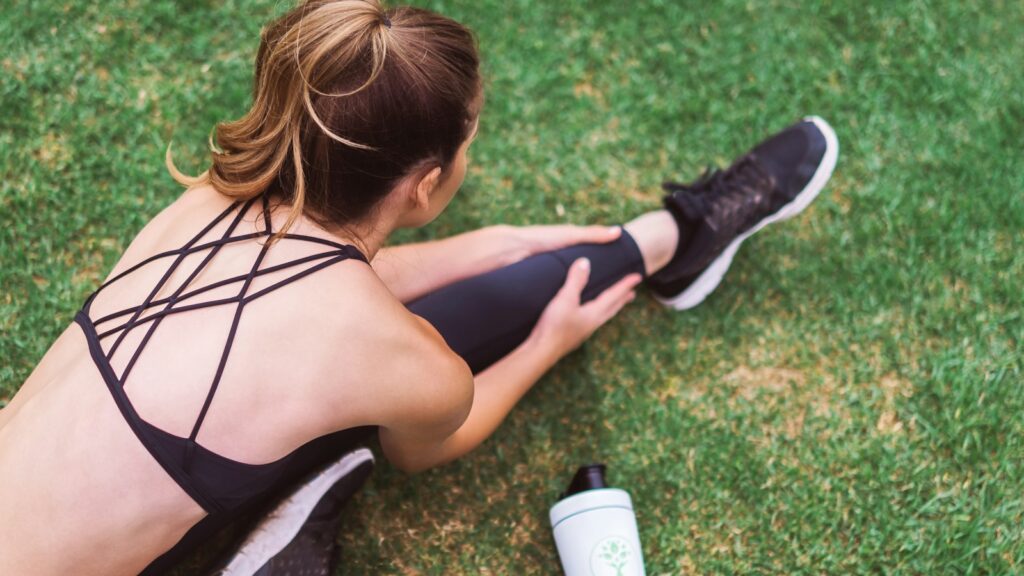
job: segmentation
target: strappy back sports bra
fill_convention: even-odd
[[[198,287],[189,286],[225,245],[272,235],[268,197],[264,196],[232,204],[181,248],[155,254],[109,279],[87,298],[74,320],[84,331],[91,356],[121,413],[142,444],[169,475],[207,514],[173,549],[153,563],[143,574],[161,574],[190,549],[242,513],[253,509],[318,466],[359,446],[375,431],[376,427],[368,426],[346,429],[314,439],[276,461],[256,465],[235,461],[203,448],[196,440],[223,374],[244,307],[249,302],[336,263],[351,259],[368,261],[358,249],[321,238],[296,234],[284,234],[281,238],[316,243],[328,248],[322,252],[265,268],[260,267],[270,245],[265,242],[248,273]],[[214,306],[234,306],[233,320],[207,395],[188,438],[180,437],[149,424],[136,412],[124,390],[125,383],[150,338],[167,316]],[[93,320],[89,309],[97,295],[105,288],[147,265],[161,259],[173,259],[166,272],[141,304]],[[186,257],[206,251],[206,255],[199,264],[168,297],[155,298]],[[110,361],[129,332],[135,329],[146,331],[122,372],[117,375]],[[265,230],[247,234],[233,235],[242,218],[261,197]],[[258,291],[248,291],[255,277],[292,268],[300,270]],[[202,301],[201,296],[209,291],[233,284],[240,285],[237,294],[231,297]],[[237,210],[236,214],[221,237],[202,242],[207,234]]]

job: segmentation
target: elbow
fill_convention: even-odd
[[[415,475],[430,469],[444,462],[435,461],[425,458],[406,458],[389,458],[389,462],[397,469],[401,472],[407,475]]]
[[[381,447],[385,458],[395,468],[406,475],[413,475],[425,471],[442,463],[437,454],[423,446],[405,446],[388,442],[382,437]]]
[[[392,466],[407,475],[413,475],[448,463],[460,456],[464,452],[449,445],[442,445],[432,449],[424,449],[420,446],[415,450],[388,450],[384,445],[384,455]]]

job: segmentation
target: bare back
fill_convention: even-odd
[[[274,462],[312,439],[346,428],[381,424],[401,382],[423,373],[415,364],[417,341],[432,338],[390,295],[364,261],[346,260],[313,273],[246,305],[233,335],[229,334],[237,307],[217,306],[164,317],[132,365],[123,390],[138,414],[153,426],[180,438],[189,436],[206,402],[213,378],[219,383],[195,441],[203,448],[246,465]],[[90,353],[82,329],[73,323],[58,339],[0,417],[0,492],[12,497],[0,509],[0,574],[135,574],[181,538],[207,512],[175,482],[140,442],[118,409]],[[144,227],[114,269],[112,277],[154,254],[179,248],[232,203],[211,189],[198,187],[184,195]],[[93,317],[102,317],[143,301],[169,268],[166,262],[154,261],[102,290],[91,304]],[[253,240],[226,245],[188,284],[207,286],[249,272],[265,241]],[[315,243],[281,240],[266,251],[261,270],[306,257],[324,248]],[[115,373],[123,373],[148,331],[137,328],[126,332],[108,363]],[[167,298],[199,266],[204,253],[188,254],[154,297]],[[271,287],[288,270],[252,277],[249,292]],[[259,210],[252,210],[240,219],[239,232],[258,231]],[[233,283],[205,293],[204,300],[227,298],[239,290]],[[326,238],[326,234],[301,219],[294,231]],[[219,378],[215,375],[228,339],[232,341]]]

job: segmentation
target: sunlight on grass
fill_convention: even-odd
[[[1009,574],[1024,571],[1024,389],[1022,385],[1024,174],[1020,167],[1024,104],[1019,67],[1024,58],[1024,10],[1019,2],[790,3],[564,2],[439,0],[423,3],[465,22],[478,33],[487,77],[487,100],[467,186],[435,226],[402,234],[400,239],[432,238],[492,223],[619,222],[658,203],[662,179],[692,180],[707,163],[726,163],[762,136],[805,114],[819,114],[834,124],[841,142],[839,166],[829,187],[809,212],[748,242],[719,290],[694,311],[674,315],[643,298],[539,383],[491,440],[462,461],[409,479],[384,464],[356,500],[342,536],[347,574],[549,574],[559,570],[546,514],[576,465],[595,460],[608,462],[611,482],[629,489],[635,501],[649,574],[762,573]],[[181,191],[163,169],[163,152],[170,140],[185,172],[201,171],[207,134],[214,123],[245,112],[260,27],[287,4],[274,1],[78,3],[46,1],[16,3],[0,13],[0,215],[0,405],[4,405],[138,229]]]

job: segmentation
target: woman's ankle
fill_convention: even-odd
[[[662,209],[643,214],[622,226],[633,238],[641,252],[647,277],[652,275],[669,263],[676,252],[679,240],[679,230],[678,225],[672,215],[667,211]]]

